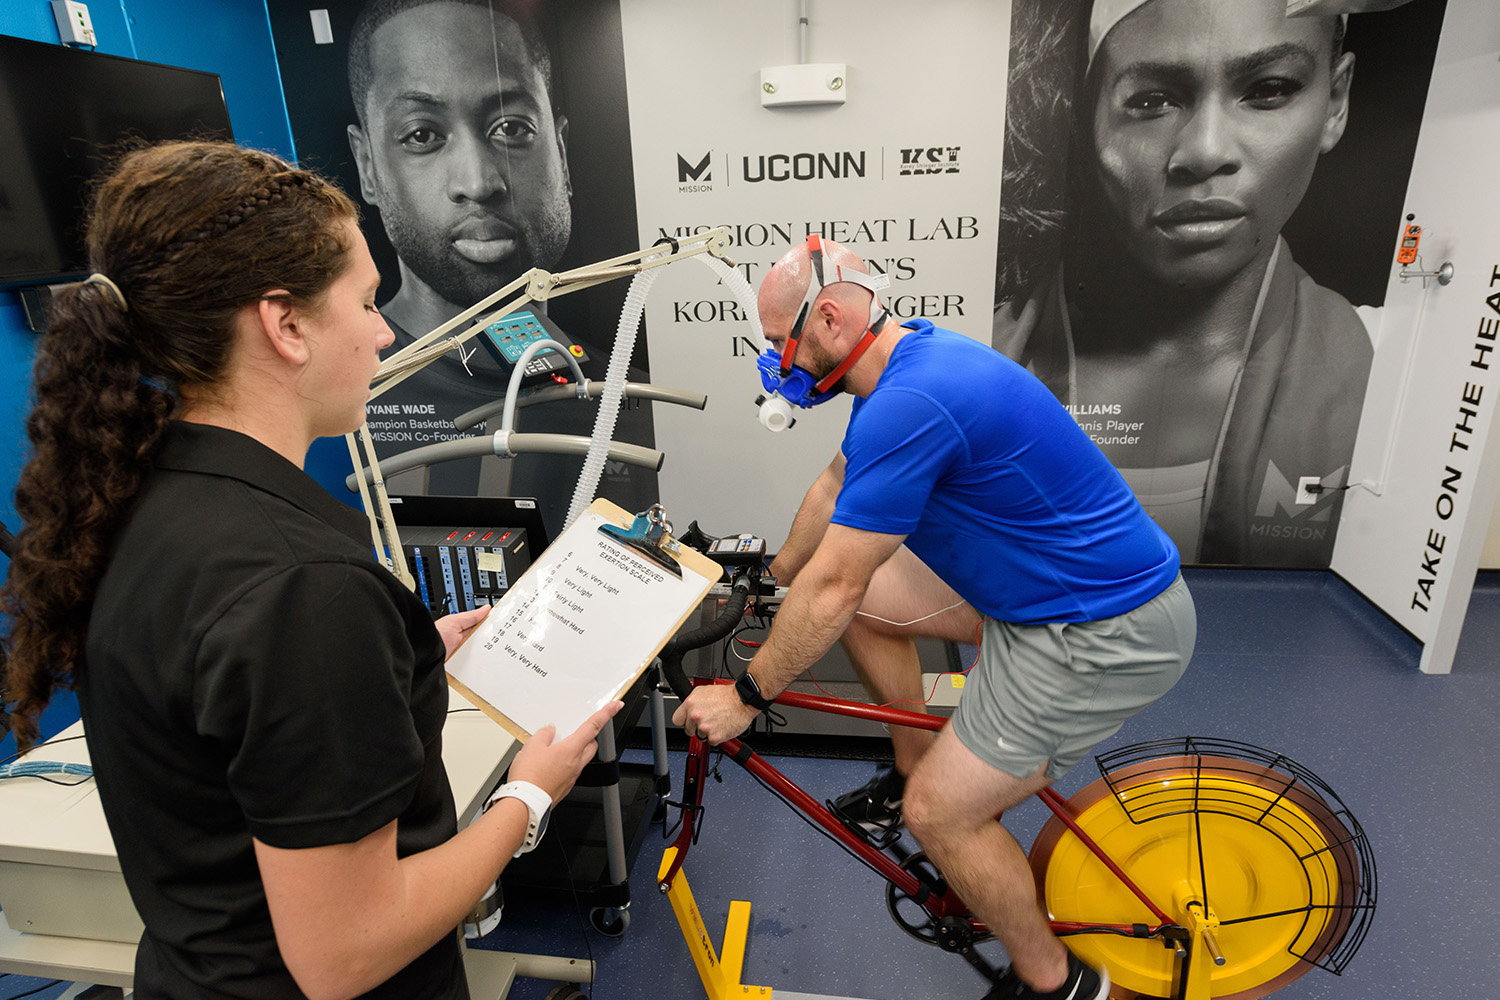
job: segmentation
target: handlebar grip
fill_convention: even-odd
[[[663,677],[674,694],[681,700],[685,700],[691,692],[691,684],[682,667],[683,652],[679,651],[674,654],[669,654],[664,650],[660,657]]]
[[[729,635],[743,616],[753,582],[747,574],[740,574],[731,583],[731,593],[724,609],[712,622],[693,631],[679,634],[665,644],[659,654],[663,675],[669,686],[679,699],[686,699],[693,688],[682,667],[682,661],[687,651],[707,646]]]

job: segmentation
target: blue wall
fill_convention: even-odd
[[[264,0],[94,0],[89,9],[99,41],[99,52],[220,74],[234,133],[239,144],[270,150],[291,160],[295,154]],[[0,519],[15,530],[14,489],[28,450],[23,421],[29,408],[30,373],[36,336],[28,330],[17,293],[0,291]],[[0,5],[0,34],[58,43],[57,27],[48,0],[5,0]],[[61,700],[42,722],[49,735],[78,717],[72,698]],[[0,757],[7,753],[7,741],[0,741]]]

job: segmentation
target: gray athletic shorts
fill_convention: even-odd
[[[954,732],[966,747],[990,765],[1017,778],[1028,778],[1047,763],[1047,777],[1057,780],[1097,744],[1115,733],[1127,719],[1157,700],[1172,687],[1184,671],[1195,645],[1196,619],[1192,597],[1180,575],[1163,593],[1131,612],[1099,621],[1025,625],[986,619],[978,659],[968,675],[953,721]]]

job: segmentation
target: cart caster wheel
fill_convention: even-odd
[[[568,983],[560,983],[545,995],[544,1000],[588,1000],[587,996],[581,991],[580,984]]]
[[[614,937],[622,935],[628,927],[630,922],[630,914],[628,910],[619,909],[608,907],[597,907],[590,910],[590,922],[594,929],[603,935]]]

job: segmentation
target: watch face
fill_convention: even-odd
[[[735,680],[735,689],[742,703],[761,709],[767,708],[770,703],[762,694],[754,677],[746,671]]]

